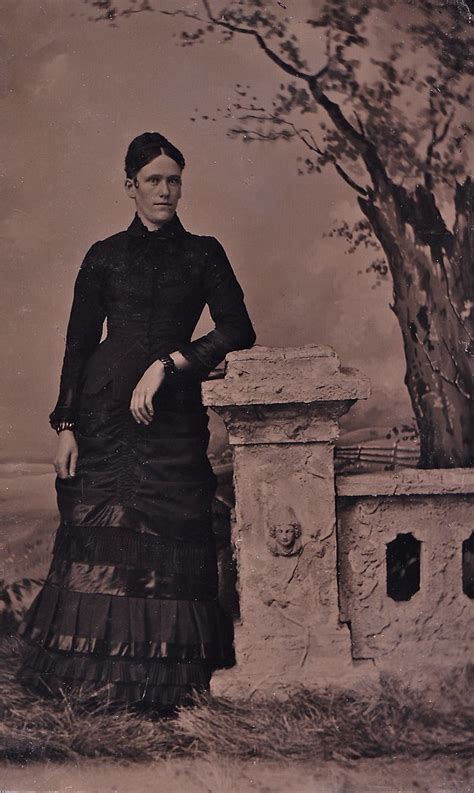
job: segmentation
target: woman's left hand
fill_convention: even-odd
[[[145,372],[137,384],[133,392],[130,405],[130,409],[135,420],[139,423],[147,425],[151,423],[154,413],[152,401],[154,396],[157,392],[164,381],[165,373],[164,367],[161,361],[155,361]]]

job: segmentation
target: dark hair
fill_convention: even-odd
[[[140,170],[155,158],[161,155],[166,155],[175,161],[182,170],[185,166],[185,160],[181,152],[161,134],[156,132],[145,132],[132,140],[128,148],[125,160],[125,170],[127,178],[133,179]]]

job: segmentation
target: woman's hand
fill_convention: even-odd
[[[130,405],[130,409],[135,420],[139,423],[147,425],[151,422],[154,412],[152,401],[154,396],[164,381],[165,371],[163,364],[158,360],[153,363],[145,372],[137,384],[133,392]]]
[[[78,456],[78,448],[74,433],[70,430],[64,430],[59,433],[58,440],[58,445],[56,455],[54,461],[54,468],[59,478],[64,479],[75,476]]]

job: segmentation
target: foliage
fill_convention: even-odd
[[[177,10],[160,7],[160,12],[182,18],[186,27],[178,34],[183,47],[200,44],[208,34],[219,32],[223,42],[239,34],[253,36],[258,45],[289,79],[280,84],[271,102],[259,101],[249,86],[236,85],[234,103],[215,112],[229,120],[229,134],[249,141],[297,141],[308,150],[299,160],[299,174],[317,174],[330,165],[360,196],[370,193],[364,160],[356,141],[361,134],[373,146],[388,176],[411,190],[419,183],[438,190],[440,199],[452,198],[455,183],[466,174],[467,139],[472,130],[468,113],[472,91],[473,39],[467,24],[473,20],[467,4],[404,0],[393,3],[386,0],[316,0],[310,4],[305,26],[313,36],[301,35],[302,19],[295,19],[287,12],[290,7],[277,0],[236,0],[225,4],[202,0],[189,11],[186,2]],[[121,17],[154,9],[148,0],[91,0],[90,5],[98,11],[96,17],[114,23]],[[369,222],[360,220],[350,234],[343,222],[332,233],[348,240],[350,252],[359,245],[372,246],[380,255],[381,249]],[[332,98],[345,124],[335,124],[321,117],[320,94]],[[378,254],[371,265],[378,284],[388,276],[388,268]],[[317,95],[307,87],[317,79]],[[200,116],[209,121],[209,113]],[[384,47],[376,46],[380,38]]]
[[[30,605],[33,596],[44,581],[38,579],[23,577],[22,579],[13,582],[7,583],[4,579],[0,579],[0,635],[15,629],[26,607]]]

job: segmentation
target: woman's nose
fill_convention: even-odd
[[[162,180],[159,184],[159,192],[161,196],[169,195],[169,186],[166,180]]]

